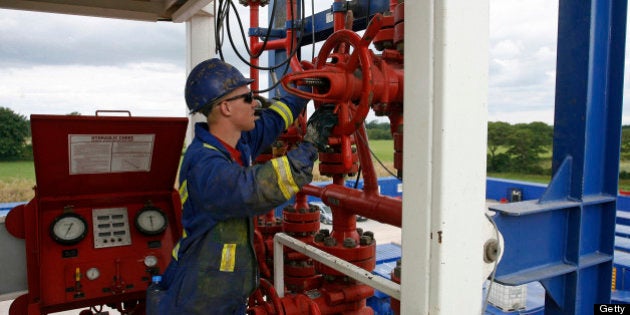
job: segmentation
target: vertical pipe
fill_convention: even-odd
[[[334,203],[330,203],[333,216],[333,221],[331,234],[338,242],[342,243],[345,238],[352,238],[358,242],[359,238],[358,232],[356,230],[356,217],[352,209],[348,209],[345,207],[337,207]],[[344,186],[344,175],[333,175],[333,185]]]
[[[364,125],[361,125],[355,133],[355,138],[358,138],[357,147],[360,163],[362,169],[364,180],[363,190],[367,195],[374,194],[378,194],[378,182],[376,174],[372,160],[367,142],[368,140],[366,131]]]
[[[274,286],[280,298],[284,297],[284,291],[285,293],[284,284],[284,268],[283,270],[284,263],[283,244],[277,241],[276,237],[274,237],[274,250],[273,254],[274,264]]]
[[[340,30],[345,28],[345,24],[346,12],[344,11],[337,11],[333,13],[333,19],[334,31]],[[341,6],[345,5],[345,0],[334,0],[335,4],[341,5]]]
[[[289,28],[287,31],[287,35],[285,39],[285,49],[287,53],[287,58],[290,58],[290,54],[295,50],[299,49],[296,35],[299,35],[295,28],[299,28],[298,22],[296,18],[297,6],[297,1],[293,1],[293,7],[290,6],[290,1],[287,1],[287,21],[293,21],[293,28]],[[297,57],[293,57],[290,61],[290,66],[293,71],[298,71],[302,69]]]
[[[249,1],[250,13],[250,28],[259,28],[259,5],[258,1]],[[259,70],[254,67],[250,67],[250,78],[254,79],[250,86],[252,90],[259,90]],[[252,54],[255,54],[259,51],[257,50],[259,38],[258,36],[250,36],[250,44],[249,44]],[[250,58],[250,63],[255,66],[259,66],[259,58],[254,58]]]

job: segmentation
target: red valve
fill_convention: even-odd
[[[317,108],[322,103],[336,103],[339,116],[339,124],[333,131],[333,135],[351,135],[366,118],[374,95],[373,62],[371,53],[368,48],[375,36],[381,28],[383,21],[382,15],[378,14],[371,21],[362,37],[350,30],[344,29],[338,30],[329,37],[323,45],[314,63],[314,69],[294,72],[285,76],[282,81],[284,88],[295,94],[308,98],[315,99]],[[311,85],[317,87],[313,93],[308,93],[298,89],[297,85]]]
[[[351,30],[343,29],[334,32],[323,45],[313,65],[314,69],[294,72],[284,77],[282,83],[285,89],[302,97],[315,100],[315,108],[324,103],[332,103],[336,105],[335,110],[338,116],[338,123],[331,133],[332,138],[338,138],[332,142],[339,143],[343,169],[342,173],[349,173],[354,167],[351,136],[363,123],[374,100],[376,83],[375,76],[379,76],[379,69],[375,65],[369,46],[383,25],[383,17],[380,13],[371,20],[362,38]],[[307,85],[315,87],[311,93],[305,92],[298,89],[298,85]]]
[[[261,277],[260,284],[257,290],[250,296],[248,313],[261,314],[275,314],[280,315],[285,314],[280,298],[272,284],[267,280]]]

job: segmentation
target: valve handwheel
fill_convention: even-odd
[[[369,111],[373,94],[373,85],[372,74],[370,70],[372,63],[372,59],[368,49],[371,40],[367,40],[365,34],[363,39],[359,37],[356,33],[350,30],[343,29],[335,32],[328,38],[321,48],[315,64],[315,69],[321,69],[325,67],[328,56],[334,56],[336,60],[335,68],[340,68],[350,75],[356,75],[356,71],[360,66],[360,74],[362,78],[361,92],[359,101],[356,105],[351,99],[343,100],[337,104],[338,124],[332,131],[332,135],[351,135],[362,124]],[[350,48],[345,45],[353,46],[353,50],[350,55],[344,56],[345,50]]]
[[[292,93],[304,98],[314,99],[316,107],[324,103],[336,103],[338,116],[338,125],[332,130],[332,135],[339,136],[348,136],[355,132],[363,123],[369,111],[374,95],[375,84],[372,71],[373,63],[372,54],[368,47],[383,25],[383,18],[382,14],[376,14],[371,21],[362,37],[350,30],[344,29],[334,32],[324,43],[319,52],[312,69],[304,65],[304,71],[296,71],[285,76],[282,80],[283,87]],[[297,88],[298,83],[315,86],[317,92],[307,93]],[[329,58],[334,61],[327,64]]]

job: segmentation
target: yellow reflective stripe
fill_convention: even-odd
[[[173,249],[172,252],[172,257],[176,260],[178,260],[178,251],[179,253],[180,244],[183,239],[187,238],[187,233],[185,229],[183,229],[182,238],[181,238]]]
[[[287,199],[291,198],[291,196],[288,191],[286,187],[282,184],[282,180],[283,176],[282,176],[280,167],[279,167],[277,159],[272,159],[271,162],[275,172],[278,178],[278,184],[281,191],[286,200]]]
[[[204,142],[203,147],[210,149],[214,149],[212,150],[220,151],[217,148],[209,144],[205,143]]]
[[[273,102],[275,103],[268,108],[272,110],[279,114],[283,119],[285,123],[285,129],[286,129],[293,124],[293,119],[294,119],[290,108],[284,103],[280,101]]]
[[[178,252],[180,247],[180,243],[181,241],[177,243],[175,247],[174,247],[172,251],[172,255],[173,259],[178,260]]]
[[[299,191],[299,188],[293,179],[288,159],[285,155],[284,157],[276,158],[271,160],[272,165],[276,174],[278,178],[278,185],[284,197],[287,199],[291,198],[291,196]]]
[[[291,169],[288,158],[285,156],[281,158],[282,162],[285,170],[286,170],[286,180],[288,185],[294,194],[298,192],[300,189],[296,183],[292,175]]]
[[[181,185],[179,189],[179,193],[182,204],[185,203],[188,197],[187,182],[187,180],[184,180]]]
[[[222,252],[221,264],[219,270],[225,272],[234,272],[236,253],[236,245],[238,244],[224,244]]]

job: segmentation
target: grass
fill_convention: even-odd
[[[369,140],[370,148],[375,155],[384,163],[393,163],[393,157],[394,153],[393,144],[393,140]]]
[[[381,162],[380,164],[374,157],[372,159],[377,177],[386,177],[395,175],[397,171],[394,167],[393,162],[394,151],[393,148],[393,140],[370,140],[370,148],[371,150]],[[318,162],[315,163],[313,174],[313,181],[328,181],[332,179],[330,177],[319,175]],[[356,176],[351,176],[347,178],[356,178]]]
[[[35,185],[35,181],[26,179],[17,179],[13,178],[7,181],[0,180],[0,203],[18,202],[27,201],[31,200],[34,196],[34,192],[33,188]]]
[[[32,161],[16,161],[14,162],[0,162],[0,202],[13,202],[28,201],[34,197],[35,176],[34,165]]]
[[[33,187],[35,186],[35,175],[34,166],[32,161],[17,161],[15,162],[0,162],[0,203],[7,202],[28,201],[34,197]],[[374,160],[375,171],[379,177],[391,176],[389,172],[397,173],[393,166],[393,140],[370,140],[370,146],[371,150],[381,161],[384,165],[384,167]],[[550,180],[550,175],[531,175],[515,173],[488,173],[487,176],[492,177],[524,181],[537,183],[548,184]],[[317,164],[314,168],[314,181],[326,181],[331,178],[319,175]],[[630,180],[619,180],[619,189],[623,190],[630,191]],[[624,160],[620,162],[620,170],[630,171],[630,160]]]
[[[16,161],[14,162],[0,162],[0,180],[5,182],[14,180],[18,179],[22,179],[29,180],[35,182],[35,174],[34,165],[32,161]]]

